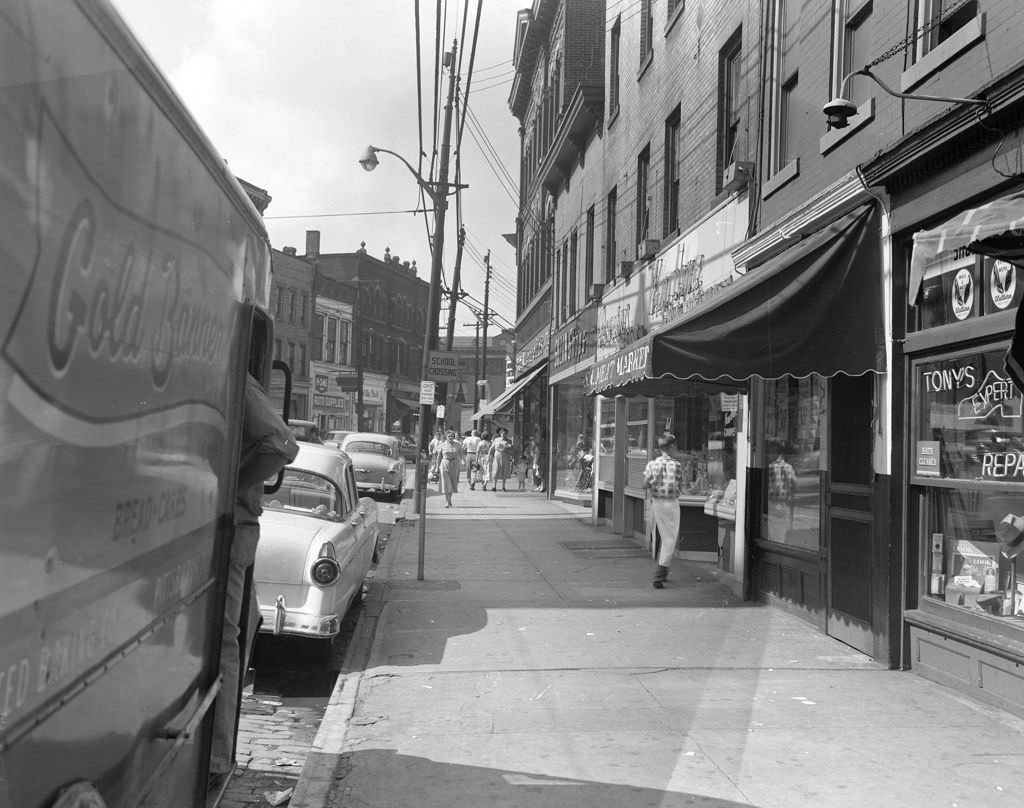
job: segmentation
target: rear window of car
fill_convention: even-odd
[[[350,453],[354,452],[356,453],[379,454],[385,456],[391,456],[391,449],[389,445],[385,444],[367,441],[350,441],[344,445],[344,450]]]

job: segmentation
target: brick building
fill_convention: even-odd
[[[386,249],[382,259],[369,255],[364,244],[355,253],[321,253],[319,231],[307,231],[306,258],[316,263],[318,277],[349,287],[354,295],[353,305],[352,343],[356,352],[351,364],[360,375],[361,383],[357,392],[356,408],[362,410],[359,419],[360,429],[385,432],[394,431],[409,435],[415,434],[418,418],[419,383],[429,284],[418,276],[415,262],[403,261]],[[320,284],[317,293],[328,292],[328,285]]]
[[[270,298],[270,310],[274,320],[274,358],[286,362],[292,371],[292,383],[290,417],[306,419],[310,418],[310,335],[313,313],[313,289],[314,267],[313,263],[297,255],[295,247],[286,247],[281,250],[272,249],[273,282]],[[283,403],[284,383],[280,373],[274,373],[271,377],[270,396],[275,403]]]
[[[1012,556],[993,552],[1024,479],[1000,477],[984,461],[1001,441],[1024,441],[1016,391],[1005,410],[969,409],[1005,379],[1000,365],[1021,293],[1014,262],[1024,246],[1014,223],[1023,217],[1020,125],[1024,119],[1024,65],[1015,46],[1024,21],[1018,4],[1004,0],[768,0],[757,4],[735,0],[642,0],[629,4],[538,0],[516,17],[515,79],[509,101],[522,133],[517,341],[527,348],[518,377],[543,380],[552,493],[590,498],[596,520],[651,547],[641,476],[659,434],[672,431],[686,458],[678,555],[714,561],[739,594],[792,611],[877,660],[916,670],[1018,712],[1024,700],[1020,628],[1011,616],[1024,613],[1024,571]],[[583,469],[569,443],[576,428],[595,465]],[[957,569],[983,563],[990,573],[972,586]],[[599,80],[571,66],[603,64]],[[1003,230],[984,240],[983,219]]]

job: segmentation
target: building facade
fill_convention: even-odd
[[[369,255],[364,244],[355,253],[321,253],[319,231],[307,231],[306,259],[316,261],[318,277],[348,288],[352,294],[352,345],[355,353],[350,363],[360,376],[354,404],[360,430],[415,435],[418,422],[419,386],[429,284],[417,276],[416,262],[403,261],[386,249],[382,259]]]
[[[642,0],[630,9],[602,3],[603,90],[599,124],[579,123],[597,105],[557,105],[548,136],[545,126],[546,70],[557,59],[561,20],[591,3],[536,2],[517,17],[517,73],[510,102],[523,134],[518,344],[541,343],[530,316],[547,305],[550,453],[549,471],[556,488],[571,481],[569,438],[593,443],[593,518],[650,548],[641,481],[658,434],[672,432],[683,454],[688,489],[681,498],[681,556],[715,561],[739,594],[791,611],[881,662],[943,681],[1019,714],[1024,710],[1024,592],[1018,561],[1024,522],[1024,440],[1020,394],[1001,366],[1021,293],[1014,263],[1023,256],[1020,154],[1024,68],[1014,46],[1024,22],[1017,4],[1002,0],[834,0],[830,3]],[[594,402],[590,436],[572,386],[582,371]]]
[[[311,414],[310,353],[310,338],[313,321],[313,299],[314,263],[296,255],[296,248],[286,247],[282,250],[272,249],[273,286],[271,290],[270,309],[274,319],[274,358],[288,364],[292,374],[291,401],[289,411],[290,418],[309,419]],[[270,397],[276,403],[283,403],[284,383],[281,373],[271,375]]]

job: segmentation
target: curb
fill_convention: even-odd
[[[385,600],[386,589],[395,552],[396,538],[411,522],[406,518],[397,521],[375,572],[373,582],[369,587],[351,642],[346,651],[339,676],[332,692],[319,728],[295,787],[289,804],[290,808],[323,808],[331,803],[332,792],[344,776],[344,771],[339,771],[350,721],[355,711],[364,670],[370,653]]]

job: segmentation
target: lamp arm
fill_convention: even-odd
[[[430,187],[430,185],[403,156],[396,152],[382,147],[372,146],[374,152],[383,152],[391,155],[399,159],[407,168],[414,177],[419,185],[428,195],[436,205],[440,196],[436,190]]]
[[[844,78],[840,88],[840,95],[845,97],[845,91],[850,80],[857,75],[865,75],[877,83],[884,91],[893,96],[905,99],[967,104],[988,107],[990,103],[984,99],[953,97],[948,97],[900,92],[891,87],[871,71],[869,67],[864,67],[850,73]]]

